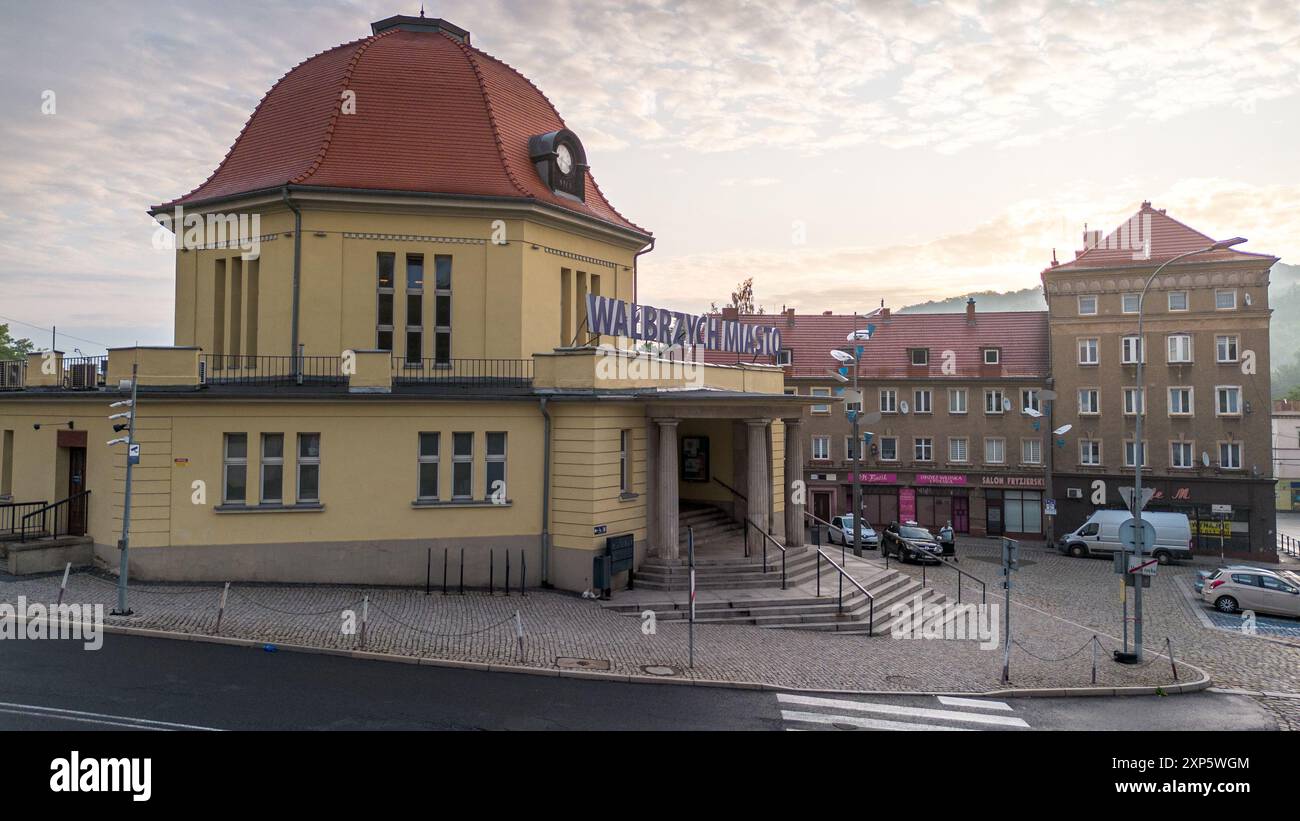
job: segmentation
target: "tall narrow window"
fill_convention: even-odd
[[[247,485],[247,433],[227,433],[224,438],[223,459],[223,503],[240,505],[246,503]]]
[[[320,433],[299,433],[298,438],[297,483],[297,502],[302,503],[314,503],[319,501],[320,465]]]
[[[573,344],[573,285],[572,270],[563,267],[560,273],[561,277],[560,288],[561,308],[560,312],[561,322],[559,347],[567,347]]]
[[[453,500],[467,500],[472,499],[473,450],[474,434],[469,432],[458,432],[453,434],[453,480],[452,495]]]
[[[485,496],[490,499],[495,497],[500,498],[508,498],[506,481],[507,451],[507,434],[503,432],[487,432],[486,437],[486,460],[485,471],[486,481]]]
[[[438,500],[438,480],[440,453],[440,434],[436,432],[424,432],[419,434],[418,471],[418,482],[417,499],[423,501]]]
[[[619,461],[620,493],[631,493],[631,430],[624,429],[620,431]]]
[[[241,258],[237,256],[232,258],[229,263],[230,287],[230,303],[228,312],[230,325],[230,331],[228,339],[230,359],[229,366],[233,368],[241,367],[243,363],[241,356],[243,332],[242,320],[243,314],[243,267]]]
[[[278,504],[283,502],[283,492],[284,436],[280,433],[263,433],[262,437],[261,464],[261,483],[260,494],[261,502],[265,504]]]
[[[412,365],[419,365],[423,358],[423,316],[422,306],[424,287],[424,257],[420,254],[406,254],[406,303],[407,311],[405,327],[406,333],[406,346],[405,361]]]
[[[0,496],[7,497],[12,496],[13,488],[12,482],[13,476],[13,466],[14,430],[5,430],[0,444],[0,492]]]
[[[249,260],[246,265],[246,317],[245,326],[246,330],[245,363],[247,368],[255,368],[258,351],[259,317],[259,292],[260,260]]]
[[[220,370],[224,369],[226,318],[225,308],[227,299],[226,284],[226,259],[219,259],[215,261],[213,286],[213,360],[210,367],[214,370]]]
[[[377,256],[377,349],[391,352],[393,348],[394,326],[394,280],[395,254],[388,252],[379,252]]]
[[[448,255],[437,255],[435,259],[435,330],[434,358],[436,365],[450,365],[452,357],[451,335],[452,331],[452,257]]]
[[[1241,443],[1235,442],[1219,442],[1220,468],[1225,469],[1239,470],[1242,466],[1242,462]]]

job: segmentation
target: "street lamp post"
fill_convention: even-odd
[[[1145,550],[1142,521],[1142,471],[1145,458],[1145,449],[1143,441],[1143,422],[1146,408],[1144,378],[1144,363],[1147,351],[1143,334],[1144,304],[1146,294],[1156,278],[1167,266],[1177,261],[1197,254],[1224,249],[1246,242],[1242,236],[1213,243],[1209,246],[1174,256],[1157,267],[1147,280],[1139,296],[1137,316],[1137,361],[1135,371],[1135,390],[1139,405],[1135,414],[1134,457],[1134,474],[1135,480],[1131,505],[1135,522],[1134,531],[1136,535],[1136,556],[1140,563]],[[1140,580],[1135,578],[1134,583],[1134,659],[1137,664],[1142,662],[1143,652],[1142,586]]]
[[[833,372],[838,380],[848,381],[841,371],[851,363],[853,371],[852,386],[853,394],[857,400],[858,407],[848,411],[851,420],[852,462],[851,493],[852,498],[853,550],[856,557],[861,558],[862,554],[861,535],[861,494],[859,470],[862,441],[860,426],[865,404],[859,386],[859,369],[861,346],[856,344],[853,354],[837,350],[831,353],[841,364],[841,369]],[[857,315],[855,311],[854,318],[854,330],[846,337],[849,342],[857,343],[869,340],[874,332],[874,325],[868,324],[867,329],[857,330]],[[879,413],[873,413],[871,418],[879,418]]]

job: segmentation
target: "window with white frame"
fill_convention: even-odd
[[[1041,439],[1035,438],[1027,438],[1021,440],[1021,463],[1025,465],[1038,465],[1042,463],[1042,443]]]
[[[1028,411],[1041,411],[1039,393],[1039,389],[1023,388],[1021,391],[1021,402],[1022,414],[1027,414]]]
[[[319,501],[320,491],[321,435],[317,433],[300,433],[297,438],[298,444],[297,469],[297,502],[302,503],[314,503]]]
[[[1171,442],[1170,459],[1170,468],[1185,469],[1189,469],[1194,467],[1194,447],[1192,442],[1180,441]]]
[[[474,432],[454,432],[453,436],[452,499],[458,501],[472,500],[473,496],[473,476]]]
[[[1167,362],[1171,364],[1186,364],[1193,362],[1193,340],[1191,334],[1174,334],[1167,337]]]
[[[914,440],[914,460],[920,462],[926,462],[933,461],[933,439],[930,437],[916,437]]]
[[[1216,391],[1216,416],[1237,416],[1241,414],[1241,388],[1237,386],[1217,386]]]
[[[1143,447],[1139,449],[1134,440],[1129,439],[1124,442],[1125,448],[1125,467],[1135,467],[1140,455],[1143,466],[1149,466],[1146,460],[1145,453],[1145,441]]]
[[[811,458],[814,460],[830,460],[830,436],[812,436],[811,446]]]
[[[879,409],[881,413],[897,413],[897,392],[893,389],[881,389],[879,392]]]
[[[1242,468],[1242,447],[1240,442],[1219,442],[1219,466],[1223,469],[1237,470]]]
[[[1145,362],[1142,341],[1138,336],[1124,336],[1121,341],[1121,362],[1126,365],[1138,363],[1140,359]]]
[[[924,366],[928,365],[928,349],[922,348],[915,348],[909,350],[910,358],[910,364],[914,366]]]
[[[1098,314],[1098,297],[1095,295],[1083,295],[1078,297],[1078,314],[1082,316],[1089,316]]]
[[[1078,340],[1078,363],[1081,365],[1098,365],[1100,360],[1099,353],[1099,339],[1094,337],[1092,338],[1082,338]]]
[[[261,477],[260,499],[263,504],[278,504],[283,503],[284,434],[280,433],[263,433],[261,439],[262,446],[260,471]]]
[[[968,392],[966,388],[950,388],[948,391],[948,405],[950,414],[966,414],[968,411]]]
[[[1139,312],[1141,297],[1139,293],[1126,293],[1122,295],[1122,312],[1126,314],[1136,314]]]
[[[1169,407],[1168,412],[1170,416],[1193,416],[1193,386],[1178,386],[1168,388],[1168,399]]]
[[[434,321],[435,327],[434,356],[435,366],[445,366],[451,364],[452,352],[452,311],[451,307],[452,291],[452,255],[436,255],[434,259],[435,265],[435,312]]]
[[[1172,291],[1168,293],[1168,310],[1172,312],[1188,311],[1188,291]]]
[[[224,435],[223,460],[223,503],[241,505],[246,503],[247,495],[247,433],[228,433]]]
[[[988,415],[998,415],[1003,414],[1005,410],[1004,403],[1004,395],[1002,389],[986,389],[984,392],[985,404],[985,413]]]
[[[502,494],[497,498],[507,498],[507,432],[488,432],[485,437],[486,441],[485,472],[485,497],[490,499],[497,494]]]
[[[418,465],[417,500],[424,501],[436,501],[439,497],[440,432],[421,432],[418,436]]]
[[[1078,413],[1081,415],[1098,415],[1100,412],[1099,393],[1099,389],[1095,388],[1082,388],[1078,390]]]
[[[956,463],[966,463],[969,457],[968,448],[969,440],[965,437],[955,437],[949,439],[949,461]]]
[[[831,409],[830,404],[815,404],[811,406],[811,413],[824,414],[829,414]],[[831,389],[814,387],[810,389],[810,396],[827,397],[831,396]]]
[[[983,348],[983,364],[988,365],[996,365],[1000,363],[1000,348]]]
[[[852,435],[844,437],[845,457],[846,461],[851,461],[854,457],[854,443]]]
[[[793,360],[793,354],[791,349],[786,348],[782,348],[778,351],[777,358],[777,364],[784,366],[791,365]]]
[[[1235,289],[1216,289],[1215,294],[1215,306],[1217,310],[1231,310],[1237,308],[1237,293]]]
[[[919,414],[927,414],[932,413],[932,391],[929,389],[914,389],[914,397],[913,412]]]
[[[1145,389],[1128,387],[1124,389],[1124,414],[1131,416],[1145,413]]]
[[[991,464],[997,465],[1005,463],[1005,439],[996,437],[988,437],[984,439],[984,463]]]
[[[1079,461],[1080,465],[1097,466],[1101,464],[1101,440],[1084,439],[1079,441]]]
[[[881,461],[892,462],[898,460],[898,441],[897,437],[881,437],[879,441],[879,457]]]
[[[620,430],[619,464],[620,488],[620,493],[630,493],[632,486],[632,431],[628,429]]]
[[[1234,363],[1238,361],[1239,357],[1239,344],[1237,335],[1220,335],[1216,337],[1216,361],[1220,363]]]

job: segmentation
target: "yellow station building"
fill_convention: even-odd
[[[74,359],[52,351],[0,365],[0,533],[13,569],[43,569],[81,548],[112,569],[119,563],[127,455],[109,405],[137,388],[129,545],[131,577],[168,580],[316,582],[409,585],[440,579],[445,555],[455,578],[463,552],[466,585],[500,584],[506,554],[528,582],[581,592],[593,588],[595,561],[613,545],[635,544],[635,562],[681,560],[680,509],[709,504],[787,544],[802,544],[802,505],[785,504],[784,475],[801,475],[800,436],[785,435],[801,419],[806,400],[784,395],[781,369],[763,365],[704,365],[698,352],[706,346],[770,350],[780,339],[638,302],[637,257],[653,248],[653,235],[617,212],[597,187],[581,142],[538,89],[511,67],[471,46],[470,33],[440,19],[398,16],[373,24],[371,35],[312,56],[288,72],[264,97],[217,170],[191,193],[149,209],[176,246],[175,346],[113,349],[104,357]],[[587,313],[598,308],[620,319],[597,336]]]

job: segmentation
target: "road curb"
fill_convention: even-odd
[[[1185,662],[1179,664],[1200,674],[1195,681],[1156,685],[1025,688],[1004,688],[982,691],[828,689],[791,686],[762,682],[629,674],[444,659],[351,649],[277,643],[264,640],[106,624],[102,626],[103,633],[172,640],[192,641],[238,647],[259,648],[272,647],[280,651],[457,669],[638,684],[653,684],[828,695],[884,696],[962,696],[1039,698],[1162,695],[1188,694],[1205,690],[1213,684],[1207,671]],[[27,617],[19,615],[18,619],[25,623]]]

